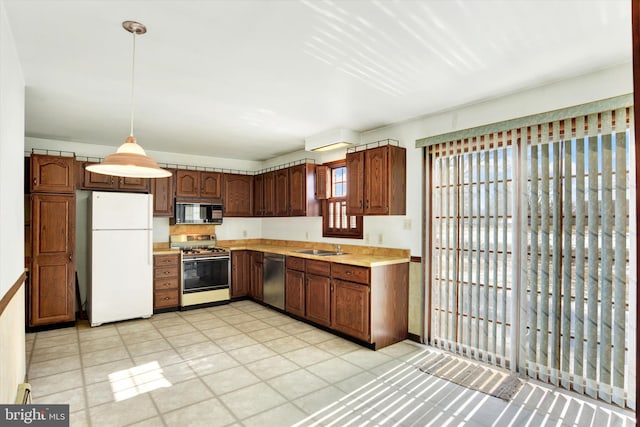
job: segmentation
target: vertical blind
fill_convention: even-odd
[[[633,120],[629,98],[617,99],[615,107],[589,111],[545,121],[549,116],[529,124],[521,121],[487,132],[439,142],[421,141],[430,156],[430,197],[425,198],[430,214],[429,242],[430,342],[441,348],[520,372],[528,376],[622,406],[634,407],[635,398],[635,284],[631,283],[636,266],[631,263],[634,233],[630,233],[630,207],[636,196],[629,184],[633,144],[629,125]]]

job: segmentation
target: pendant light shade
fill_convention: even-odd
[[[132,68],[131,91],[131,110],[130,133],[125,142],[117,149],[116,153],[108,155],[101,163],[92,165],[85,167],[88,171],[101,174],[125,177],[148,178],[159,178],[171,176],[171,172],[160,168],[155,160],[147,156],[143,148],[137,144],[136,139],[133,135],[133,121],[135,61],[135,41],[136,35],[140,35],[146,33],[146,28],[144,25],[134,21],[126,21],[122,23],[124,29],[133,34],[133,53]]]

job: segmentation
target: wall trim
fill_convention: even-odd
[[[26,280],[27,274],[26,270],[24,270],[12,287],[9,290],[2,298],[0,301],[0,317],[4,312],[4,311],[20,288],[24,284]]]

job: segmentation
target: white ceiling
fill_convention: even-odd
[[[136,39],[135,136],[145,149],[257,161],[304,148],[304,137],[340,127],[362,131],[619,64],[631,61],[631,0],[578,1],[560,0],[454,0],[393,1],[245,0],[177,1],[127,0],[4,0],[26,80],[26,131],[28,136],[119,146],[129,133],[132,36],[120,27],[123,20],[136,20],[147,25],[148,33]]]

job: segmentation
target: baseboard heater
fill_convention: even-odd
[[[18,389],[15,401],[15,404],[31,404],[31,385],[28,383],[22,383],[18,385]]]

